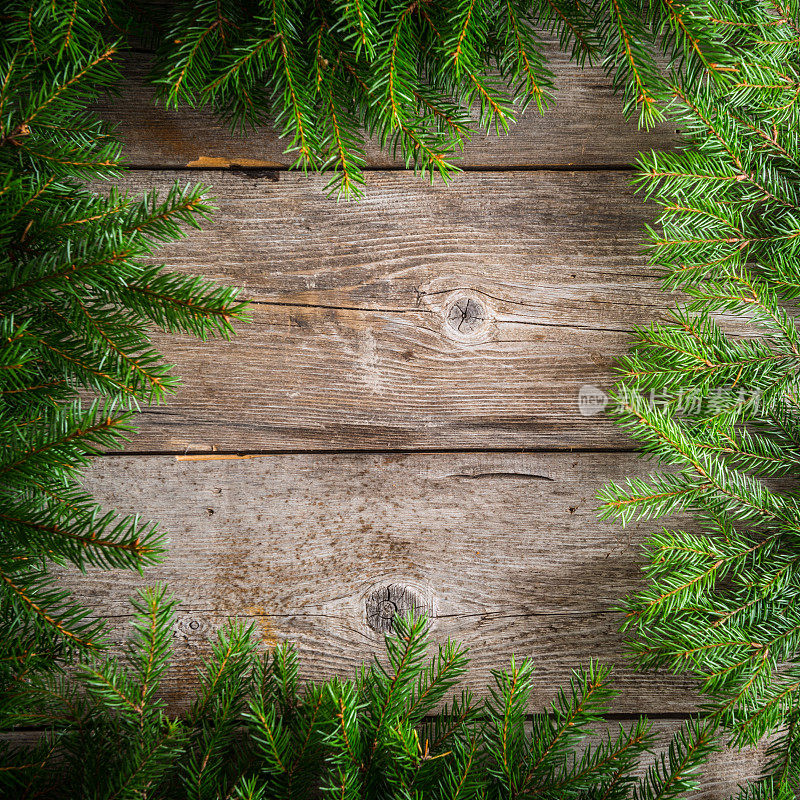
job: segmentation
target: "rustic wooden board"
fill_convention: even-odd
[[[627,330],[633,322],[648,321],[668,305],[668,298],[657,293],[656,270],[646,264],[644,226],[654,220],[657,209],[634,194],[628,173],[609,171],[596,173],[539,171],[527,172],[471,173],[449,187],[425,184],[408,173],[379,172],[368,175],[369,196],[359,203],[338,203],[318,196],[325,179],[293,173],[248,174],[207,171],[133,171],[121,184],[132,191],[169,186],[175,181],[205,183],[219,208],[212,221],[184,240],[157,251],[170,265],[244,287],[249,298],[265,302],[395,311],[439,310],[452,292],[474,293],[490,312],[527,323]]]
[[[621,99],[610,90],[610,81],[600,68],[579,68],[560,52],[557,44],[550,42],[545,50],[556,81],[556,105],[540,117],[534,108],[522,115],[509,134],[499,137],[477,132],[458,163],[470,168],[570,165],[625,165],[634,162],[638,152],[672,147],[675,140],[675,128],[663,123],[651,131],[639,130],[635,121],[626,121],[621,112]],[[245,137],[231,132],[204,109],[167,110],[154,104],[153,91],[144,80],[152,62],[152,55],[131,52],[126,58],[123,68],[125,79],[119,98],[111,97],[98,108],[103,118],[116,125],[125,147],[125,157],[132,165],[171,167],[289,167],[295,156],[283,154],[286,146],[273,129],[265,127]],[[403,165],[381,150],[376,142],[370,142],[366,152],[369,168]]]
[[[479,691],[489,678],[489,671],[508,662],[511,655],[534,657],[538,666],[534,708],[543,705],[574,667],[594,657],[617,665],[620,694],[614,712],[685,713],[694,707],[689,681],[662,674],[637,675],[623,663],[619,616],[609,608],[638,583],[637,548],[648,526],[636,525],[626,529],[596,520],[594,494],[604,482],[646,472],[646,465],[631,454],[450,453],[393,455],[364,453],[344,455],[287,455],[249,458],[134,456],[98,458],[86,478],[86,486],[105,504],[159,519],[172,539],[168,561],[139,577],[129,573],[92,570],[85,576],[64,579],[103,614],[124,621],[129,613],[126,599],[137,586],[165,579],[183,602],[176,629],[176,668],[167,687],[171,701],[180,704],[192,682],[193,668],[208,649],[207,637],[231,615],[254,621],[266,643],[289,639],[297,643],[308,678],[350,673],[381,646],[382,626],[370,613],[388,597],[400,608],[410,598],[433,616],[435,637],[452,636],[469,644],[474,658],[469,684]]]
[[[703,770],[698,791],[691,795],[692,800],[725,800],[737,794],[738,787],[746,782],[755,780],[761,775],[766,761],[766,745],[761,747],[738,750],[726,748],[712,755]],[[652,721],[652,729],[656,737],[653,758],[645,756],[638,765],[637,774],[642,775],[655,757],[665,751],[671,738],[680,726],[680,721],[656,719]],[[41,731],[21,730],[12,732],[0,732],[0,741],[11,743],[15,745],[29,747],[35,745],[43,735]],[[608,732],[614,735],[618,732],[620,723],[608,721],[599,723],[594,727],[602,736]],[[622,722],[627,729],[631,723]]]
[[[369,172],[367,199],[359,205],[329,203],[320,196],[325,180],[284,172],[291,160],[270,128],[245,138],[230,135],[207,112],[155,108],[143,79],[151,56],[129,54],[122,97],[99,107],[105,119],[118,123],[128,162],[146,168],[125,178],[131,191],[198,179],[210,184],[220,207],[213,225],[162,252],[170,266],[243,286],[255,319],[230,343],[159,338],[186,384],[169,406],[146,412],[132,450],[169,452],[506,448],[628,448],[631,444],[603,416],[581,416],[577,394],[583,384],[609,387],[613,360],[625,350],[631,326],[662,318],[674,299],[658,292],[655,275],[641,254],[643,228],[655,215],[628,189],[629,171],[551,172],[541,167],[625,167],[642,150],[673,147],[675,130],[665,125],[647,133],[624,121],[602,70],[579,70],[551,47],[549,54],[558,80],[558,106],[543,117],[528,112],[506,138],[476,136],[464,154],[465,173],[446,189],[401,172]],[[105,503],[159,519],[172,538],[169,561],[139,577],[123,572],[65,575],[65,582],[117,622],[114,638],[121,640],[131,616],[125,599],[136,587],[164,578],[183,600],[175,630],[175,662],[164,691],[173,711],[185,708],[209,636],[233,614],[254,622],[266,646],[285,639],[297,643],[307,678],[351,675],[359,662],[380,650],[388,599],[429,609],[435,637],[457,636],[473,649],[469,684],[478,691],[512,653],[536,659],[537,681],[531,711],[541,710],[574,667],[595,657],[617,666],[617,714],[685,715],[697,702],[690,683],[665,674],[636,675],[624,663],[618,615],[608,609],[638,583],[637,548],[648,526],[620,527],[596,522],[592,495],[603,482],[646,473],[648,468],[628,453],[490,452],[300,454],[238,459],[210,453],[177,459],[160,454],[98,458],[85,482]],[[759,773],[764,750],[720,753],[708,767],[699,798],[722,798]],[[369,169],[396,169],[399,164],[370,144]],[[675,720],[655,720],[663,742],[675,728]]]
[[[220,207],[212,225],[159,252],[171,266],[244,287],[246,296],[254,300],[252,325],[243,325],[231,343],[171,339],[162,343],[187,383],[168,407],[146,412],[134,450],[256,450],[511,447],[627,447],[627,439],[603,417],[583,417],[578,411],[577,393],[583,384],[611,385],[613,360],[625,351],[631,326],[663,317],[675,298],[659,291],[655,274],[643,257],[643,226],[654,214],[630,190],[626,173],[503,172],[469,174],[451,189],[427,186],[406,173],[371,173],[368,199],[355,207],[319,198],[320,179],[279,172],[258,179],[217,171],[196,175],[210,184]],[[171,184],[176,172],[132,172],[124,185],[134,191]]]
[[[630,440],[603,415],[583,416],[578,405],[581,386],[609,387],[614,357],[625,351],[627,334],[513,323],[494,325],[490,341],[471,343],[450,340],[441,330],[441,318],[427,313],[396,313],[254,305],[252,324],[241,328],[234,341],[199,344],[189,340],[158,339],[185,383],[168,405],[147,409],[137,420],[142,433],[134,438],[127,450],[180,452],[375,449],[549,448],[631,447]]]

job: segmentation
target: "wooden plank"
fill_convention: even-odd
[[[614,712],[684,713],[695,707],[690,681],[659,673],[638,675],[623,663],[623,640],[618,631],[619,615],[608,610],[639,583],[638,546],[648,526],[634,525],[626,529],[596,520],[593,495],[604,482],[647,471],[632,454],[443,453],[439,454],[290,455],[249,458],[133,456],[98,458],[86,478],[86,485],[104,504],[159,519],[172,539],[169,560],[139,576],[127,572],[91,570],[84,576],[64,575],[64,582],[101,613],[124,623],[130,614],[126,599],[136,587],[165,579],[182,603],[175,632],[176,666],[166,690],[171,702],[180,705],[192,685],[195,665],[208,650],[207,638],[231,615],[253,621],[266,644],[288,639],[297,644],[307,678],[352,674],[359,663],[381,648],[383,631],[371,612],[387,598],[402,609],[411,603],[431,613],[435,638],[451,636],[468,644],[474,661],[468,684],[479,692],[489,679],[489,671],[507,663],[511,655],[534,657],[537,667],[533,708],[541,707],[575,667],[593,657],[617,666],[618,697]]]
[[[253,305],[254,324],[242,327],[232,343],[160,340],[187,384],[167,408],[145,412],[135,450],[435,449],[477,447],[626,447],[627,439],[601,416],[583,417],[576,401],[581,385],[610,386],[614,359],[626,350],[630,326],[662,317],[674,299],[660,290],[642,252],[643,228],[654,212],[631,193],[627,174],[539,172],[473,173],[450,188],[426,186],[406,173],[372,173],[368,200],[359,205],[339,204],[318,197],[322,179],[277,172],[267,179],[209,171],[198,175],[218,198],[219,210],[212,225],[159,252],[170,266],[244,287]],[[171,184],[174,172],[132,172],[124,185],[134,191]]]
[[[169,405],[147,409],[136,419],[140,430],[127,451],[165,452],[387,449],[541,448],[554,449],[598,447],[628,449],[632,442],[603,415],[582,416],[578,398],[583,386],[609,387],[614,357],[625,351],[628,334],[511,323],[496,324],[488,342],[451,341],[441,332],[441,318],[422,312],[410,314],[257,305],[253,309],[253,324],[241,327],[234,341],[199,344],[192,340],[157,339],[185,382]]]
[[[542,117],[532,108],[502,137],[476,132],[459,161],[463,166],[473,168],[568,165],[625,165],[633,162],[638,152],[672,147],[676,139],[674,127],[662,123],[650,132],[639,130],[635,120],[626,121],[621,113],[621,99],[611,91],[609,80],[600,68],[580,69],[560,52],[556,43],[549,42],[545,50],[556,80],[556,105]],[[206,110],[168,110],[154,104],[152,88],[144,81],[153,59],[149,54],[131,53],[126,58],[123,68],[125,78],[120,97],[112,97],[97,107],[103,118],[118,126],[119,134],[125,145],[125,157],[132,165],[171,167],[289,167],[295,157],[284,153],[287,143],[279,139],[274,129],[266,126],[245,137],[232,133]],[[379,168],[403,165],[372,140],[366,150],[368,167]]]
[[[693,800],[725,800],[737,794],[738,786],[757,779],[762,773],[767,761],[766,745],[740,750],[726,748],[712,754],[700,777],[700,786],[697,792],[691,795]],[[656,736],[654,747],[654,756],[665,752],[671,738],[680,726],[679,721],[657,719],[652,721],[652,729]],[[0,740],[18,746],[30,747],[35,745],[43,735],[41,731],[25,730],[27,731],[0,732]],[[594,728],[602,734],[609,732],[613,735],[617,733],[619,728],[618,722],[600,722]],[[652,760],[645,756],[640,762],[636,771],[638,775],[643,775]],[[623,721],[624,728],[629,726]]]
[[[689,795],[694,800],[728,800],[738,796],[740,787],[759,779],[767,767],[768,759],[766,743],[759,746],[745,749],[725,748],[713,754],[704,768],[698,791]],[[655,722],[654,729],[658,735],[659,752],[664,752],[675,729],[671,724],[664,722]]]
[[[470,173],[448,187],[425,184],[407,173],[372,173],[368,178],[369,196],[360,203],[337,203],[318,196],[324,178],[277,172],[256,177],[220,172],[134,171],[121,184],[131,191],[170,186],[175,180],[204,182],[219,208],[212,222],[182,241],[157,252],[173,266],[245,287],[248,296],[257,301],[391,311],[440,311],[452,292],[475,293],[489,311],[518,322],[625,330],[634,322],[648,321],[667,304],[657,292],[656,271],[646,265],[644,225],[653,222],[657,210],[632,192],[629,174],[617,172],[534,172]]]

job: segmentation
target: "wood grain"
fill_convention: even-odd
[[[146,409],[136,420],[141,430],[127,450],[180,452],[382,449],[549,448],[630,448],[631,442],[604,415],[582,417],[578,400],[581,387],[591,385],[609,388],[614,358],[625,351],[627,334],[509,323],[494,325],[488,342],[455,342],[442,333],[441,317],[427,313],[362,312],[353,310],[254,306],[252,324],[242,327],[233,341],[207,343],[161,338],[157,340],[184,379],[184,385],[167,406]]]
[[[675,298],[659,291],[654,270],[645,264],[642,227],[654,214],[631,191],[622,173],[516,172],[468,174],[452,188],[425,186],[406,173],[371,173],[369,198],[359,205],[339,204],[319,198],[321,179],[276,172],[266,179],[213,171],[176,177],[208,181],[220,204],[213,225],[158,252],[172,267],[243,287],[253,305],[253,325],[241,325],[233,342],[199,344],[192,340],[159,340],[187,383],[168,407],[145,412],[134,450],[432,449],[490,447],[628,447],[627,439],[603,417],[581,417],[576,400],[581,385],[610,386],[614,359],[625,351],[631,326],[663,317]],[[124,185],[132,191],[171,184],[176,172],[133,172]]]
[[[643,226],[655,216],[628,188],[630,172],[550,172],[540,167],[626,167],[640,150],[673,147],[675,130],[663,125],[648,133],[625,121],[601,69],[578,70],[550,44],[548,54],[558,84],[557,107],[540,118],[530,112],[501,140],[477,134],[464,153],[465,173],[445,189],[401,172],[369,172],[367,198],[359,205],[336,204],[321,198],[324,180],[284,172],[292,159],[268,126],[247,138],[231,136],[205,111],[157,109],[144,79],[151,56],[129,54],[122,96],[99,107],[104,118],[118,124],[128,162],[146,169],[125,178],[130,191],[202,179],[211,186],[220,208],[213,225],[162,252],[170,266],[245,287],[255,319],[230,343],[158,338],[186,383],[168,406],[146,412],[132,450],[201,453],[178,459],[165,456],[113,456],[96,460],[85,483],[104,503],[160,519],[172,538],[169,561],[140,577],[122,572],[64,573],[64,583],[115,621],[114,639],[121,642],[131,618],[125,599],[136,587],[164,578],[183,601],[174,631],[175,663],[163,689],[173,711],[185,708],[210,636],[233,615],[254,622],[265,646],[289,639],[298,645],[306,678],[350,675],[362,660],[381,650],[381,597],[429,609],[436,640],[451,635],[470,645],[474,661],[467,683],[481,693],[492,669],[506,664],[512,653],[537,660],[536,686],[531,711],[542,710],[573,667],[594,657],[616,665],[618,714],[682,715],[697,707],[691,683],[662,673],[635,674],[624,662],[618,615],[608,610],[638,583],[637,546],[649,528],[597,523],[592,497],[602,483],[648,471],[628,453],[486,452],[295,454],[235,459],[212,451],[515,448],[627,448],[631,444],[601,415],[583,418],[576,403],[580,385],[609,386],[614,359],[625,350],[631,326],[662,318],[674,299],[661,293],[641,253]],[[708,765],[699,798],[723,798],[760,772],[764,751],[722,752]],[[396,169],[399,165],[370,142],[367,154],[369,170]],[[655,720],[663,744],[678,724],[673,720]]]
[[[691,794],[692,800],[725,800],[736,795],[739,786],[760,777],[767,761],[766,745],[740,750],[724,748],[720,751],[712,754],[699,777],[699,787],[697,792]],[[671,738],[680,726],[680,722],[675,720],[657,719],[652,721],[652,730],[655,735],[655,739],[652,757],[643,756],[635,773],[642,776],[654,758],[665,752]],[[0,741],[23,747],[31,747],[38,743],[43,735],[42,731],[21,730],[10,732],[0,732]],[[593,727],[601,736],[609,732],[613,737],[619,730],[619,722],[603,721]],[[623,726],[628,728],[630,723],[622,722]],[[597,740],[593,738],[586,742]]]
[[[610,90],[610,81],[599,67],[580,69],[551,41],[546,46],[546,56],[555,75],[556,105],[540,117],[533,108],[521,116],[508,135],[498,137],[477,131],[457,162],[469,168],[570,165],[627,165],[634,161],[638,152],[672,147],[675,140],[675,129],[664,123],[649,131],[640,130],[634,120],[626,121],[621,112],[621,99]],[[274,129],[266,126],[246,136],[230,133],[227,127],[205,109],[167,110],[155,104],[152,88],[145,81],[153,57],[143,53],[130,53],[123,63],[124,80],[120,97],[112,97],[96,108],[104,119],[118,126],[118,133],[125,146],[125,159],[134,166],[183,167],[226,167],[287,168],[294,160],[294,156],[284,154],[287,143],[279,139]],[[402,163],[380,149],[376,141],[371,141],[365,151],[369,168],[400,167]]]
[[[639,583],[638,546],[648,526],[634,525],[626,529],[596,520],[594,494],[604,482],[646,472],[646,466],[630,454],[443,453],[439,454],[288,455],[248,458],[213,457],[105,457],[95,461],[85,484],[104,504],[159,519],[172,539],[168,561],[143,575],[95,570],[82,577],[66,575],[64,581],[103,614],[124,623],[130,613],[126,600],[135,587],[166,579],[182,603],[176,630],[176,669],[167,687],[170,700],[179,704],[186,696],[198,659],[208,651],[207,638],[231,615],[253,621],[266,644],[288,639],[297,643],[307,678],[352,674],[358,664],[381,647],[382,634],[370,620],[372,595],[391,586],[403,586],[431,612],[436,639],[452,636],[469,644],[474,658],[469,684],[480,692],[492,669],[507,663],[511,655],[534,657],[537,667],[534,707],[542,706],[573,668],[593,657],[617,665],[617,712],[685,713],[695,707],[690,681],[663,674],[637,675],[624,662],[618,615],[609,608]]]
[[[462,450],[466,448],[615,449],[631,445],[602,415],[583,417],[576,396],[584,383],[608,388],[614,359],[626,349],[630,327],[662,318],[675,299],[662,293],[641,252],[644,225],[655,216],[628,188],[630,174],[621,171],[551,172],[541,167],[625,168],[641,150],[672,148],[676,132],[665,124],[647,133],[624,121],[601,69],[576,69],[551,43],[547,49],[558,87],[557,106],[542,117],[529,113],[502,139],[475,135],[461,161],[468,171],[447,188],[395,171],[400,164],[369,143],[367,200],[357,205],[335,204],[322,198],[323,180],[284,172],[292,159],[268,126],[247,138],[229,135],[207,111],[157,109],[144,79],[151,56],[129,54],[122,96],[98,107],[105,119],[118,124],[128,162],[146,169],[125,177],[131,191],[197,180],[209,183],[220,208],[213,225],[162,252],[169,266],[245,287],[255,320],[228,343],[157,337],[186,383],[168,406],[145,412],[132,450],[190,453],[182,457],[134,455],[97,458],[85,481],[104,503],[160,519],[172,538],[169,561],[139,577],[123,572],[64,573],[64,583],[115,621],[114,638],[121,642],[131,618],[125,599],[136,587],[164,579],[183,600],[174,631],[175,662],[163,689],[173,711],[185,708],[210,636],[233,615],[252,621],[266,646],[289,639],[298,645],[306,678],[351,675],[359,662],[381,651],[382,598],[430,610],[435,639],[452,635],[470,645],[474,661],[467,683],[481,693],[492,669],[505,665],[512,653],[537,660],[536,687],[530,711],[542,710],[573,667],[594,657],[616,666],[618,714],[683,715],[697,706],[691,683],[662,673],[636,674],[625,664],[614,603],[640,583],[636,548],[649,528],[597,523],[592,496],[602,483],[648,472],[630,453],[484,452],[297,454],[234,458],[218,451],[301,450]],[[724,798],[760,772],[764,749],[718,754],[707,768],[699,798]],[[654,722],[663,745],[679,723],[658,719]]]

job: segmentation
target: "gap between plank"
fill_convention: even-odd
[[[173,457],[180,460],[228,460],[275,456],[335,455],[422,455],[479,453],[484,454],[558,454],[573,453],[577,455],[606,454],[633,454],[642,452],[639,447],[631,446],[610,447],[606,448],[569,446],[560,448],[556,447],[530,447],[486,448],[477,447],[453,448],[392,448],[370,449],[359,448],[315,449],[247,449],[204,451],[172,450],[149,450],[135,451],[113,450],[97,454],[97,457]],[[149,413],[145,408],[140,414]]]
[[[618,172],[633,173],[637,168],[632,164],[611,164],[584,164],[580,165],[562,164],[481,165],[456,166],[456,173],[550,172]],[[293,169],[287,165],[278,165],[266,167],[257,167],[232,164],[228,166],[205,166],[191,167],[184,165],[167,165],[139,164],[123,161],[122,165],[126,170],[149,171],[201,171],[231,173],[291,172],[301,174],[301,170]],[[414,171],[398,165],[377,165],[363,167],[362,172],[384,172],[416,174]]]
[[[682,722],[699,717],[703,719],[703,715],[677,712],[672,713],[667,712],[637,713],[610,713],[599,716],[601,721],[610,722],[635,722],[643,716],[652,721]],[[35,733],[47,731],[51,728],[31,726],[16,726],[8,733]],[[542,718],[543,714],[525,714],[525,720],[530,723],[536,718]],[[433,721],[435,717],[427,716],[422,719],[422,724]]]

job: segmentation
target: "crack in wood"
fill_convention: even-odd
[[[510,471],[495,471],[493,472],[465,473],[455,473],[449,474],[444,477],[451,478],[476,479],[492,479],[519,478],[553,482],[555,479],[549,476],[524,472]]]

